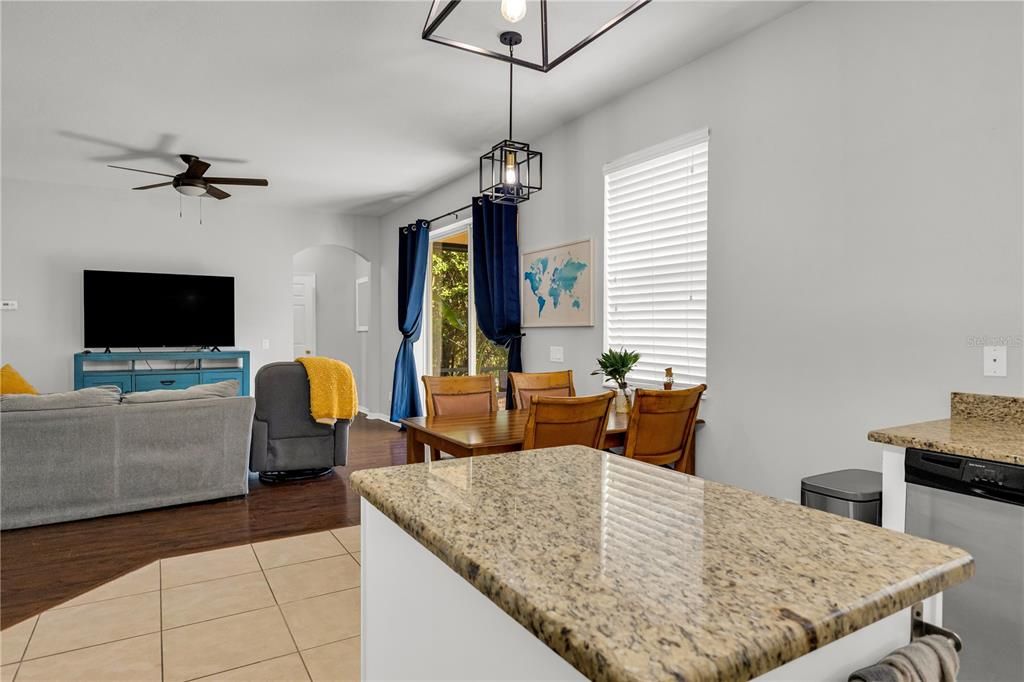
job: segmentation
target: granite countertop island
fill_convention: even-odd
[[[745,680],[756,677],[905,609],[972,576],[973,560],[965,551],[579,446],[353,472],[351,484],[371,505],[584,676],[593,680]],[[364,546],[364,577],[374,571],[369,546]],[[364,524],[364,541],[373,540]]]
[[[871,441],[904,448],[908,447],[992,461],[1024,465],[1024,398],[953,392],[951,396],[950,418],[869,431],[868,437]]]

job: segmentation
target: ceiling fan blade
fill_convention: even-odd
[[[192,178],[200,178],[210,168],[210,164],[197,158],[192,158],[189,162],[188,168],[185,172],[185,177]]]
[[[108,165],[108,167],[118,169],[157,175],[165,177],[173,178],[176,176],[168,174],[144,170],[112,165]]]
[[[165,182],[143,186],[131,188],[134,190],[143,190],[172,185],[172,182]]]
[[[208,177],[204,179],[210,183],[226,185],[238,185],[261,186],[268,186],[270,182],[266,179],[219,177],[216,178]]]
[[[218,188],[211,185],[207,185],[206,190],[206,194],[216,199],[221,200],[225,199],[231,196],[230,194]]]

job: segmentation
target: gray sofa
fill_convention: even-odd
[[[276,362],[262,366],[255,376],[256,405],[251,446],[250,470],[259,473],[262,480],[279,481],[309,478],[331,473],[333,466],[344,466],[347,460],[349,420],[339,420],[333,425],[317,423],[310,415],[310,393],[308,377],[302,364],[297,362]]]
[[[5,408],[0,416],[0,527],[7,529],[53,523],[247,494],[248,486],[247,468],[254,403],[251,397],[225,397],[162,402],[16,411]]]

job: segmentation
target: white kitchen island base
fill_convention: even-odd
[[[578,671],[363,498],[361,505],[362,680],[585,680]],[[757,680],[845,682],[850,672],[873,663],[910,640],[910,609],[890,616],[767,673]]]
[[[362,680],[582,680],[586,678],[367,501],[361,499],[361,586]]]

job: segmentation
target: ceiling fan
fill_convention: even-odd
[[[219,200],[226,199],[232,195],[213,185],[231,185],[268,186],[268,179],[221,177],[206,177],[205,173],[210,168],[210,164],[201,160],[195,155],[183,154],[179,156],[187,166],[185,171],[176,175],[112,165],[108,167],[119,169],[168,177],[170,181],[132,188],[136,190],[143,190],[167,186],[171,186],[180,193],[187,196],[209,196]]]

